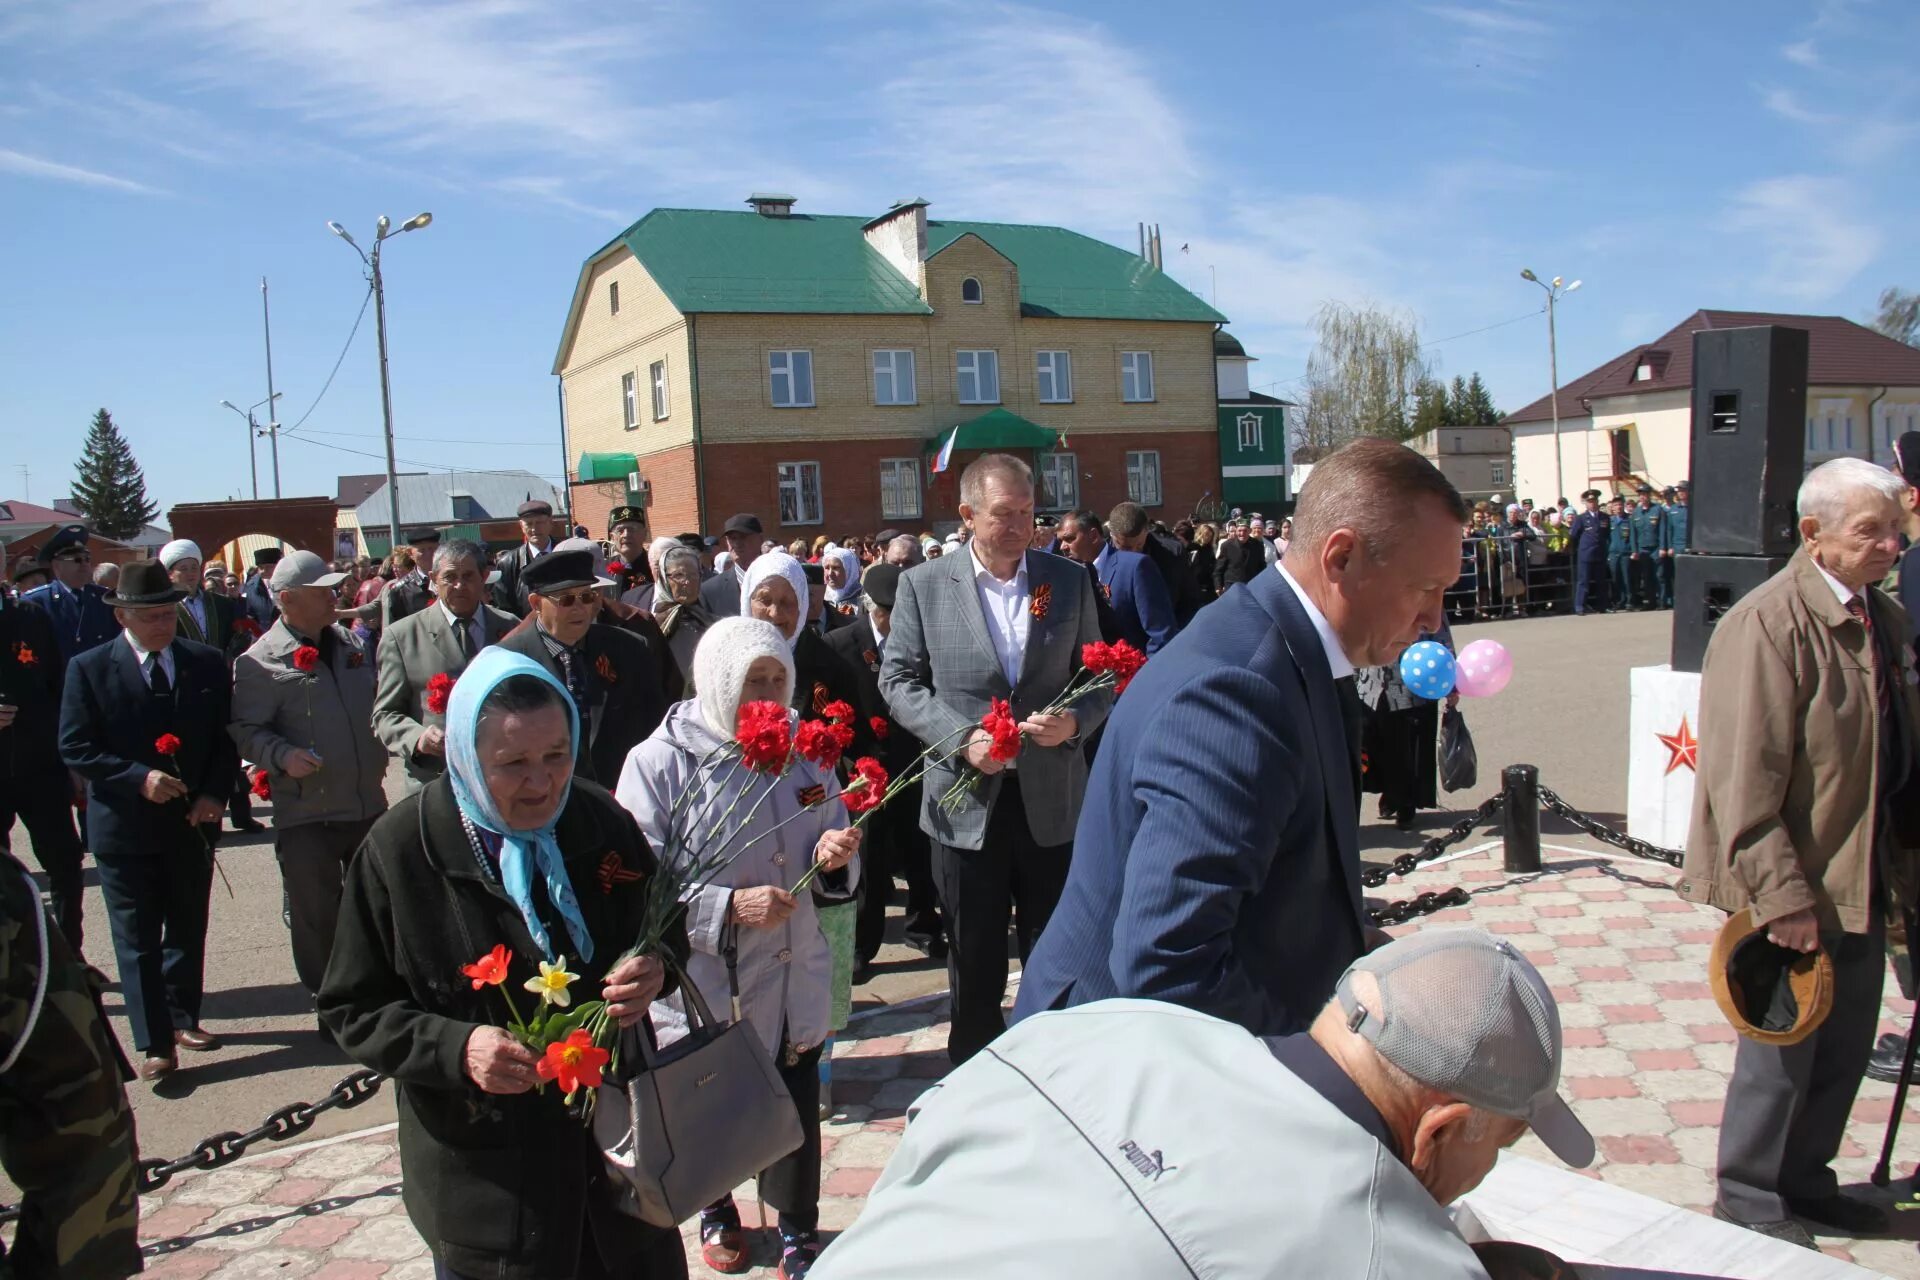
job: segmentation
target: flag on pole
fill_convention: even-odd
[[[937,475],[947,470],[950,464],[952,453],[959,429],[957,424],[949,433],[934,457],[930,467],[931,473]]]

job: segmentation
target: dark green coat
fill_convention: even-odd
[[[478,1024],[504,1025],[507,1011],[497,989],[475,990],[459,970],[503,941],[514,953],[507,986],[521,1012],[532,1017],[535,998],[521,987],[542,957],[512,901],[481,871],[459,821],[451,784],[443,775],[378,819],[349,870],[331,962],[319,998],[320,1016],[351,1058],[398,1081],[399,1136],[406,1210],[424,1239],[450,1270],[466,1276],[526,1280],[573,1276],[589,1219],[605,1254],[619,1260],[662,1245],[660,1231],[616,1213],[598,1152],[581,1121],[568,1115],[556,1090],[507,1096],[484,1094],[467,1078],[464,1065],[466,1040]],[[592,962],[580,961],[557,915],[542,916],[550,937],[581,980],[572,986],[577,1000],[596,998],[605,973],[636,938],[641,923],[644,877],[654,874],[656,859],[634,821],[604,789],[576,778],[556,833],[595,951]],[[683,958],[688,950],[684,931],[676,928],[667,946]]]

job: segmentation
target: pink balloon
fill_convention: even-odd
[[[1464,697],[1490,697],[1503,691],[1513,675],[1513,660],[1509,650],[1493,639],[1480,639],[1469,644],[1458,652],[1456,688]]]

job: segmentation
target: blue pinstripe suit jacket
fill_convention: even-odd
[[[1364,943],[1356,803],[1339,698],[1317,632],[1281,574],[1269,569],[1209,606],[1141,671],[1111,714],[1075,836],[1073,863],[1063,897],[1025,969],[1014,1017],[1118,996],[1162,999],[1238,1023],[1259,1035],[1305,1030]]]

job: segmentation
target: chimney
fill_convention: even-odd
[[[916,289],[924,293],[924,262],[926,255],[928,201],[923,198],[897,200],[888,211],[864,224],[862,230],[866,242]]]
[[[781,193],[757,192],[751,194],[746,201],[761,216],[771,218],[784,218],[790,216],[796,200],[794,196]]]

